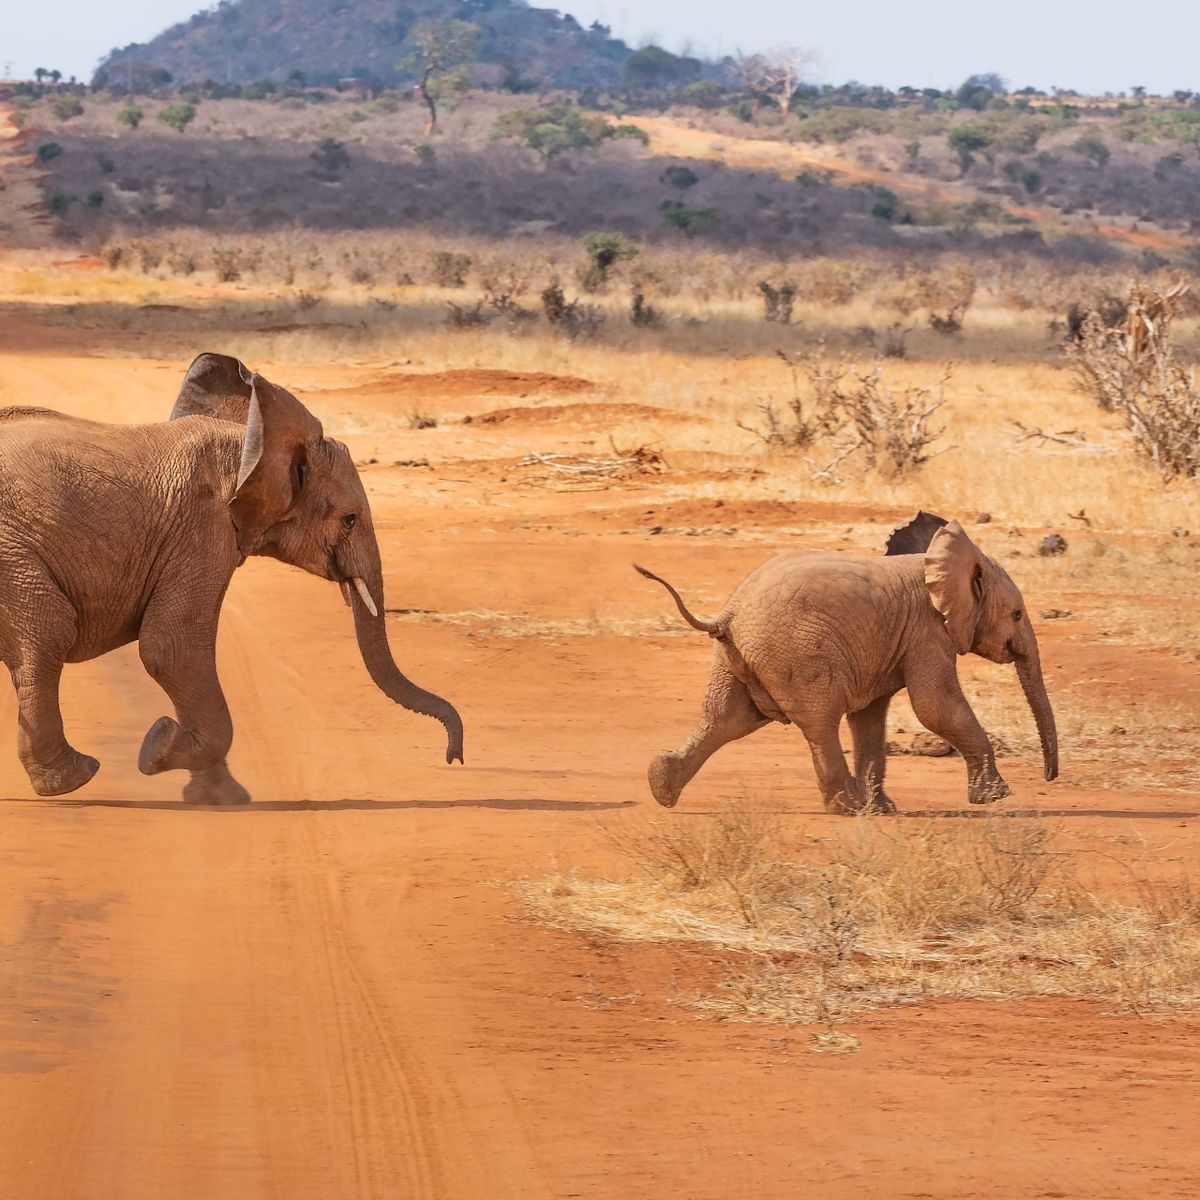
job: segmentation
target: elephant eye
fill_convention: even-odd
[[[1022,618],[1022,610],[1018,609],[1013,611],[1012,616],[1014,622],[1019,622]]]
[[[348,531],[352,530],[356,525],[358,518],[356,514],[350,513],[342,517],[342,525],[345,530]]]

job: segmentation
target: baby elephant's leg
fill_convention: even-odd
[[[870,801],[871,808],[877,812],[896,812],[895,805],[884,790],[884,779],[887,760],[886,737],[886,719],[891,696],[887,694],[860,711],[847,715],[854,748],[855,776],[860,790]]]
[[[968,775],[968,799],[971,804],[986,804],[1010,796],[1011,790],[996,768],[994,751],[988,737],[963,694],[955,670],[936,678],[926,675],[910,676],[908,680],[909,698],[916,716],[926,727],[946,740],[960,752],[966,763]]]
[[[846,815],[862,811],[868,804],[868,797],[848,768],[839,737],[840,713],[816,715],[788,711],[788,715],[801,729],[810,747],[814,766],[826,811]]]
[[[704,763],[717,749],[729,742],[743,737],[769,723],[753,703],[746,688],[731,672],[723,647],[718,645],[699,724],[688,739],[676,749],[657,756],[650,764],[648,778],[653,797],[664,807],[674,807],[683,789]]]

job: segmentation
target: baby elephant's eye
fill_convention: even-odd
[[[342,521],[343,528],[347,531],[352,530],[356,525],[358,518],[356,514],[351,513],[343,516]]]
[[[1018,609],[1013,611],[1012,616],[1014,622],[1019,622],[1022,618],[1022,610]]]

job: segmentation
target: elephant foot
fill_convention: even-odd
[[[669,755],[660,755],[651,762],[648,771],[648,780],[651,792],[656,801],[665,808],[672,808],[677,804],[681,790],[675,786],[676,766]]]
[[[969,781],[968,794],[968,802],[973,805],[987,805],[1003,799],[1012,794],[1012,789],[998,773],[987,777],[973,778]]]
[[[96,758],[68,749],[66,754],[52,766],[37,764],[26,767],[33,789],[37,795],[47,797],[63,795],[79,789],[91,780],[98,771],[100,764]]]
[[[224,762],[204,772],[194,772],[189,782],[184,786],[182,794],[183,802],[187,804],[206,806],[236,806],[248,804],[251,798],[249,793],[230,773]]]
[[[885,792],[879,790],[874,795],[870,803],[866,806],[865,811],[882,815],[894,815],[897,811],[896,805]]]
[[[146,734],[139,752],[138,767],[141,774],[152,775],[171,769],[176,765],[172,762],[177,735],[182,732],[178,723],[168,716],[162,716],[154,723]]]

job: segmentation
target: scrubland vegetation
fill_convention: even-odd
[[[56,244],[4,279],[2,304],[130,352],[180,360],[208,347],[314,374],[343,363],[371,381],[461,368],[556,375],[576,382],[600,422],[535,396],[510,412],[454,399],[395,402],[409,457],[379,470],[461,472],[492,498],[606,492],[621,532],[695,540],[690,586],[710,608],[722,598],[705,573],[704,547],[739,542],[769,551],[799,539],[877,553],[891,522],[918,507],[960,517],[1017,579],[1056,646],[1051,688],[1064,748],[1064,779],[1122,803],[1195,790],[1199,438],[1193,365],[1200,351],[1194,194],[1200,177],[1196,99],[999,93],[983,83],[945,92],[795,88],[785,104],[727,79],[693,78],[655,89],[630,85],[586,92],[447,89],[433,137],[424,106],[380,85],[342,91],[292,82],[67,92],[35,88],[16,98]],[[1133,1012],[1194,1008],[1200,993],[1200,919],[1194,882],[1108,846],[1129,868],[1107,874],[1029,806],[985,819],[858,822],[807,843],[745,809],[618,834],[630,868],[605,877],[562,871],[521,888],[537,918],[594,935],[707,943],[730,955],[727,984],[684,1000],[725,1016],[823,1024],[821,1048],[839,1048],[835,1026],[861,1008],[938,997],[1088,996]],[[401,621],[463,625],[482,638],[683,638],[669,618],[598,613],[543,616],[489,609],[399,614]],[[960,666],[975,708],[1007,758],[1037,750],[1016,682],[969,657]],[[540,528],[598,512],[595,496],[524,518]],[[917,721],[898,703],[892,726],[902,751]],[[503,435],[508,417],[531,423],[523,440]]]
[[[836,1026],[865,1008],[950,998],[994,1000],[1052,996],[1090,998],[1138,1014],[1200,1005],[1200,898],[1195,880],[1150,856],[1139,869],[1100,889],[1089,877],[1098,860],[1067,851],[1054,821],[985,814],[974,819],[885,822],[860,817],[826,838],[796,843],[776,817],[742,806],[703,822],[662,818],[612,833],[624,866],[603,879],[567,872],[517,886],[534,917],[564,928],[625,939],[701,943],[732,952],[728,976],[707,994],[681,987],[675,1002],[729,1019],[799,1022],[817,1025],[814,1049],[853,1049],[858,1040]]]

